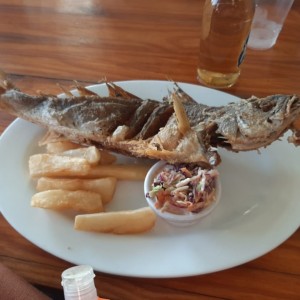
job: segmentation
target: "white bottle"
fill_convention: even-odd
[[[97,291],[95,287],[94,280],[95,275],[93,270],[91,266],[85,265],[79,265],[65,270],[62,274],[62,281],[61,283],[63,287],[65,300],[95,300],[99,299],[97,295]]]

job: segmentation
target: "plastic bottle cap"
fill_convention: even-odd
[[[93,299],[97,299],[97,292],[94,283],[94,279],[95,275],[91,266],[85,265],[78,266],[72,267],[66,270],[62,274],[62,281],[61,283],[63,287],[64,291],[65,299]]]

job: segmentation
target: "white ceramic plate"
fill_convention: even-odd
[[[36,143],[45,132],[40,128],[22,120],[17,120],[2,134],[0,142],[0,187],[1,195],[0,204],[1,211],[10,224],[23,236],[39,247],[52,254],[75,264],[88,264],[98,271],[121,275],[143,277],[174,277],[204,274],[236,266],[261,256],[276,247],[284,241],[299,227],[300,215],[299,157],[300,150],[286,142],[286,137],[263,150],[259,154],[255,151],[238,154],[220,150],[223,161],[219,168],[222,185],[222,198],[217,208],[197,225],[187,228],[175,228],[160,219],[153,230],[145,234],[121,236],[74,231],[73,226],[73,214],[52,211],[30,207],[30,200],[34,190],[34,183],[28,176],[27,164],[29,156],[40,151]],[[124,182],[119,182],[113,202],[108,206],[107,210],[133,209],[147,205],[143,193],[143,182]],[[167,90],[172,88],[172,83],[160,81],[129,81],[119,83],[122,87],[144,98],[160,99],[167,94]],[[197,100],[210,105],[221,105],[237,99],[232,96],[215,90],[188,84],[179,84],[182,88]],[[104,85],[98,85],[90,88],[104,96],[107,92]],[[129,158],[120,157],[121,162]],[[132,160],[135,164],[141,161]]]

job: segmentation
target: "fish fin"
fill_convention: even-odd
[[[62,91],[66,96],[66,97],[70,98],[74,96],[73,94],[60,84],[58,82],[57,85]]]
[[[77,90],[81,97],[82,96],[98,96],[98,94],[89,90],[86,88],[80,85],[79,84],[76,80],[75,82],[75,85]]]
[[[108,89],[109,95],[109,97],[117,97],[117,94],[113,86],[111,85],[110,84],[110,83],[106,81],[105,83]]]
[[[132,99],[140,99],[140,98],[133,94],[130,94],[132,93],[126,91],[122,88],[115,84],[111,82],[106,82],[106,86],[108,87],[109,92],[109,96],[112,97],[122,97],[129,100]]]
[[[185,92],[184,91],[178,84],[177,82],[174,82],[175,88],[174,94],[175,92],[180,98],[183,103],[197,103],[197,101],[195,100],[189,95]]]
[[[191,130],[191,127],[184,107],[181,101],[177,95],[178,94],[173,94],[172,101],[173,99],[173,105],[176,117],[178,124],[178,128],[181,134],[184,135],[189,131]]]

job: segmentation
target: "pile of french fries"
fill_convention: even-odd
[[[76,211],[79,214],[75,216],[74,228],[78,230],[92,231],[122,234],[141,233],[149,230],[154,226],[156,218],[154,212],[148,207],[129,211],[105,212],[105,205],[112,201],[115,191],[118,179],[133,180],[144,180],[149,167],[141,165],[123,165],[115,163],[117,158],[109,152],[100,150],[94,146],[84,147],[68,141],[53,141],[46,143],[46,153],[41,153],[30,156],[29,161],[29,172],[32,179],[36,180],[36,192],[32,197],[30,206],[48,209],[63,210],[67,209]]]

